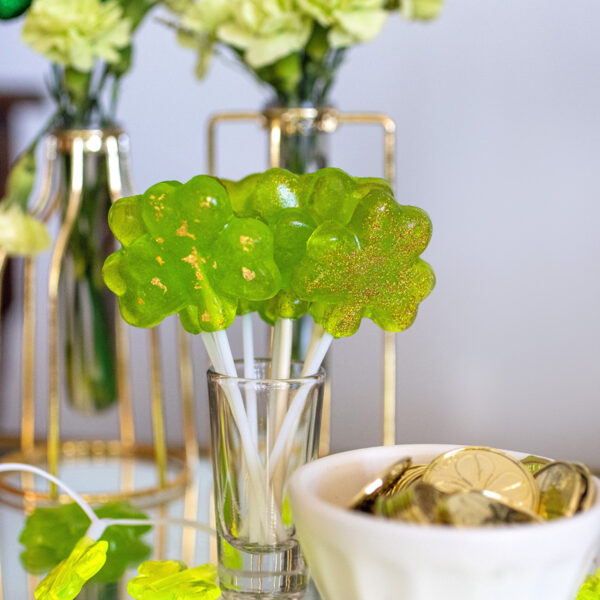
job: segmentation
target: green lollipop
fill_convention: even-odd
[[[397,332],[408,328],[416,317],[418,305],[433,289],[435,279],[430,266],[419,258],[431,238],[431,223],[425,212],[418,208],[398,205],[385,190],[375,188],[360,200],[348,225],[333,221],[326,221],[319,226],[308,240],[306,255],[293,271],[292,286],[299,296],[311,302],[309,313],[334,337],[350,336],[356,332],[363,317],[369,318],[385,330]]]
[[[184,328],[192,333],[225,329],[234,321],[239,300],[258,301],[272,297],[280,287],[280,272],[273,258],[273,236],[269,228],[258,219],[239,218],[234,215],[227,191],[219,181],[207,176],[198,176],[183,185],[173,182],[163,182],[152,187],[143,195],[116,201],[109,214],[109,224],[123,248],[106,259],[103,272],[106,284],[118,297],[122,316],[130,324],[141,327],[152,327],[171,314],[179,313]]]

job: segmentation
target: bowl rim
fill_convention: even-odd
[[[288,485],[292,514],[296,503],[310,503],[311,511],[320,513],[324,518],[337,521],[344,521],[364,527],[368,526],[375,532],[390,535],[403,533],[424,536],[441,536],[450,537],[459,534],[473,541],[493,537],[496,541],[508,537],[513,538],[517,534],[530,536],[550,534],[554,535],[577,524],[584,525],[587,521],[600,520],[600,479],[593,475],[597,488],[597,496],[592,508],[568,518],[557,519],[540,523],[518,524],[502,527],[472,527],[456,528],[440,524],[424,525],[384,519],[357,511],[350,510],[346,507],[322,499],[315,488],[321,480],[326,468],[351,463],[360,457],[398,454],[394,458],[398,459],[410,452],[417,454],[432,454],[436,456],[447,451],[472,445],[454,444],[402,444],[393,446],[377,446],[347,451],[330,455],[304,465],[292,474]],[[509,455],[528,456],[533,453],[499,449]]]

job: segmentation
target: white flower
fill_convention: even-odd
[[[385,0],[297,0],[298,6],[325,28],[330,28],[328,39],[332,47],[346,47],[370,40],[377,36],[381,30],[387,17],[387,12],[384,8]]]
[[[20,206],[12,203],[7,206],[0,205],[0,250],[10,255],[27,255],[36,254],[45,250],[50,246],[51,240],[44,224],[22,210]]]
[[[23,40],[35,50],[56,63],[84,72],[89,72],[93,67],[95,60],[101,59],[109,63],[116,63],[120,60],[119,50],[130,44],[131,23],[122,17],[122,9],[116,0],[107,0],[103,3],[99,0],[35,0],[27,14],[22,33]]]

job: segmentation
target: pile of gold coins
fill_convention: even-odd
[[[571,463],[530,456],[520,461],[499,450],[483,447],[466,447],[452,450],[437,457],[428,464],[416,464],[408,457],[398,461],[365,487],[350,504],[353,509],[400,521],[425,524],[442,524],[464,527],[494,526],[521,523],[532,523],[564,517],[570,517],[591,507],[596,499],[596,484],[588,468],[580,463]]]

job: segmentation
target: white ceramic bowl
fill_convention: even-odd
[[[574,600],[578,589],[600,550],[600,498],[590,510],[570,518],[546,523],[495,528],[460,529],[443,526],[423,526],[391,521],[349,510],[345,508],[356,493],[386,467],[402,457],[411,456],[417,462],[428,462],[438,455],[456,447],[444,445],[403,445],[369,448],[333,455],[310,463],[295,471],[289,483],[289,499],[299,539],[315,582],[324,600]],[[514,457],[523,458],[526,454],[510,452]]]

